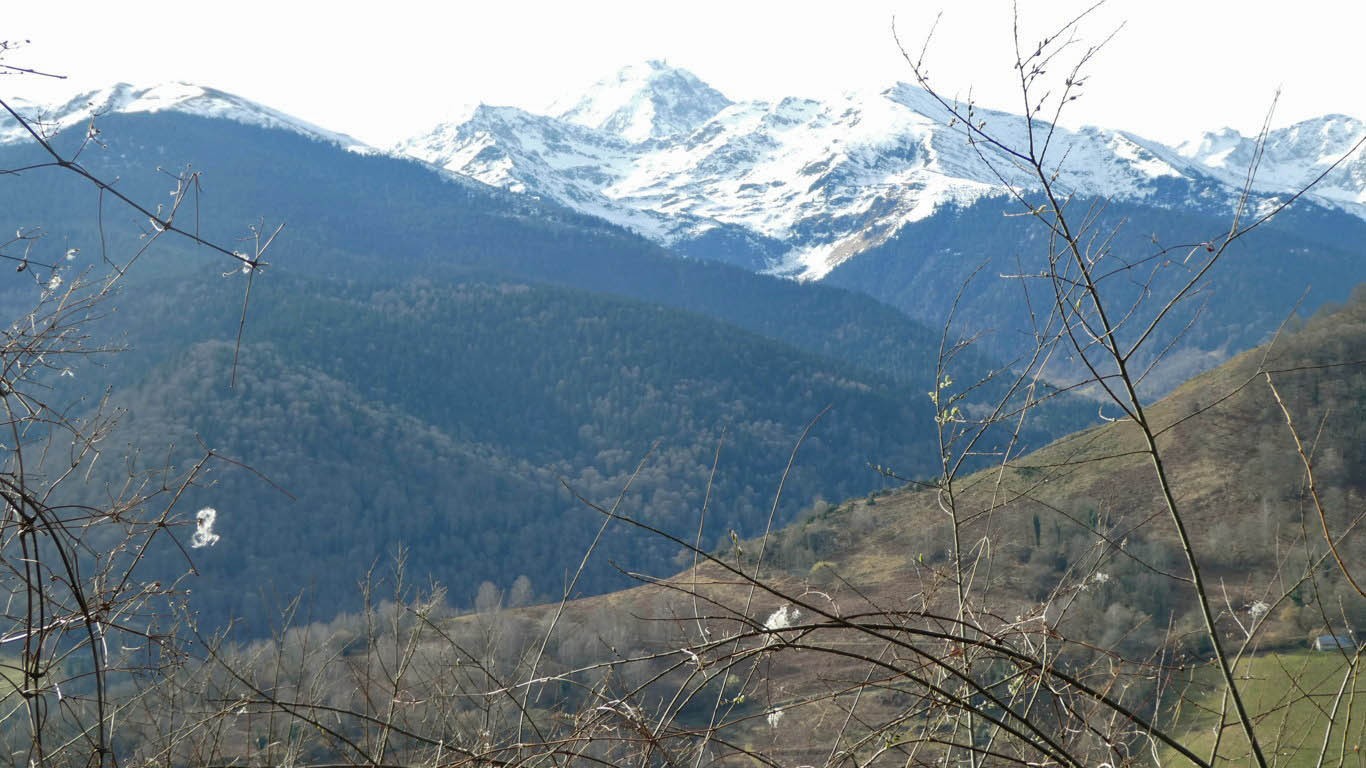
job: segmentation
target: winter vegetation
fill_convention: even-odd
[[[1017,39],[1015,72],[1025,116],[983,110],[928,74],[934,40],[903,41],[909,83],[842,102],[734,103],[687,72],[655,62],[630,67],[549,116],[490,106],[385,153],[227,93],[191,85],[115,87],[49,110],[0,98],[0,202],[17,231],[0,248],[15,274],[2,283],[0,549],[6,606],[0,631],[0,764],[36,766],[1109,766],[1351,766],[1363,764],[1366,600],[1366,221],[1362,123],[1338,116],[1248,138],[1223,132],[1172,149],[1121,131],[1056,127],[1103,47],[1083,42],[1084,13],[1041,40]]]

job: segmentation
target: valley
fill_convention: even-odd
[[[0,252],[16,273],[0,289],[8,324],[4,352],[7,626],[0,636],[6,752],[37,764],[290,765],[1078,765],[1353,764],[1359,740],[1366,389],[1366,186],[1360,121],[1334,114],[1251,138],[1225,130],[1173,148],[1118,129],[1066,128],[945,98],[919,82],[827,100],[733,101],[686,70],[653,60],[626,68],[546,114],[489,105],[386,149],[223,91],[185,83],[110,87],[55,105],[18,104],[0,127],[0,203],[17,230]],[[1323,636],[1349,638],[1329,652],[1310,650]]]

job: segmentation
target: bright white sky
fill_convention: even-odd
[[[0,39],[33,41],[4,59],[7,64],[63,73],[87,85],[184,80],[227,90],[380,146],[419,132],[479,101],[540,110],[557,98],[570,96],[626,64],[656,57],[690,70],[734,100],[826,95],[911,80],[891,36],[893,15],[903,40],[919,46],[940,8],[944,12],[930,53],[931,76],[952,95],[965,95],[970,86],[978,103],[1019,112],[1012,71],[1011,10],[1009,0],[865,1],[797,0],[582,0],[575,2],[536,0],[321,2],[286,0],[67,2],[6,2]],[[1337,111],[1366,120],[1366,88],[1361,84],[1366,4],[1350,0],[1300,0],[1287,4],[1239,0],[1112,0],[1080,27],[1089,43],[1124,25],[1093,66],[1087,90],[1065,122],[1121,128],[1172,143],[1224,125],[1255,133],[1277,87],[1283,88],[1276,125]],[[1068,0],[1019,0],[1025,38],[1032,41],[1089,4]],[[0,78],[0,94],[35,95],[31,78]]]

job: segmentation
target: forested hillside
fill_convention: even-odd
[[[1048,285],[1039,279],[1049,250],[1047,231],[1030,220],[1014,201],[988,200],[906,226],[896,237],[833,270],[826,282],[866,293],[922,322],[933,323],[946,316],[957,301],[965,331],[982,333],[982,349],[1008,359],[1032,333],[1038,307],[1052,299]],[[1190,377],[1269,339],[1287,316],[1345,300],[1354,286],[1366,280],[1366,221],[1305,204],[1282,212],[1258,228],[1255,235],[1235,244],[1217,268],[1201,277],[1199,292],[1175,311],[1153,348],[1166,350],[1162,365],[1144,381],[1147,392],[1162,395]],[[1116,307],[1138,307],[1119,337],[1131,344],[1161,307],[1144,299],[1168,293],[1195,275],[1202,256],[1227,233],[1232,218],[1123,201],[1078,199],[1069,203],[1078,216],[1084,211],[1095,254],[1109,260],[1106,293]],[[1052,374],[1060,380],[1079,374],[1075,361],[1057,360]],[[957,289],[977,270],[961,300]]]
[[[236,294],[217,295],[179,279],[145,295],[129,333],[140,345],[106,370],[139,382],[114,393],[113,402],[127,409],[124,438],[138,445],[193,447],[198,441],[249,464],[295,499],[248,473],[227,471],[192,501],[219,508],[220,545],[194,554],[203,577],[195,586],[197,608],[206,615],[268,619],[274,607],[258,605],[262,590],[287,595],[316,584],[317,611],[331,612],[356,603],[356,584],[373,564],[385,565],[405,546],[410,567],[451,587],[456,604],[468,604],[482,580],[508,587],[520,574],[531,576],[540,595],[558,596],[604,519],[571,493],[607,506],[630,485],[621,509],[679,533],[695,531],[711,488],[705,544],[762,533],[785,465],[806,423],[830,407],[802,448],[774,522],[781,526],[817,498],[840,499],[886,486],[871,463],[927,472],[934,460],[932,409],[922,393],[687,313],[582,292],[503,280],[359,285],[302,279],[281,273],[259,283],[232,390],[232,339],[199,339],[175,318],[188,306],[204,316],[230,317],[239,307]],[[598,592],[627,583],[612,565],[661,573],[673,570],[678,547],[613,528],[575,592]],[[178,350],[164,360],[146,350]]]
[[[638,462],[645,461],[624,502],[659,525],[694,531],[710,480],[715,506],[707,508],[707,545],[763,530],[787,458],[806,424],[830,406],[801,453],[773,522],[780,524],[814,501],[867,493],[888,483],[870,464],[915,475],[934,471],[933,410],[926,399],[941,335],[860,294],[757,276],[724,265],[678,258],[609,225],[404,161],[358,155],[292,134],[183,115],[112,116],[80,157],[86,167],[118,180],[121,193],[158,200],[177,182],[167,169],[201,167],[176,222],[250,254],[260,241],[235,239],[244,231],[265,235],[284,222],[244,307],[248,278],[182,243],[159,238],[104,306],[89,345],[118,349],[56,380],[60,392],[125,408],[123,441],[140,449],[136,472],[167,464],[183,470],[205,445],[257,470],[216,473],[216,487],[191,493],[184,501],[220,508],[221,545],[193,553],[201,572],[193,604],[208,625],[241,617],[243,632],[261,631],[291,597],[311,586],[312,610],[327,613],[358,604],[357,582],[405,546],[411,567],[450,586],[455,604],[468,605],[483,580],[505,587],[527,573],[541,596],[559,596],[602,519],[571,494],[607,504],[625,487]],[[21,221],[47,222],[29,255],[71,280],[109,255],[137,253],[154,229],[73,177],[45,169],[26,172],[23,187],[8,187],[11,214]],[[613,564],[667,573],[679,549],[610,531],[574,594],[597,592],[625,583]],[[1076,426],[1090,416],[1062,405],[1023,437],[1025,446]],[[19,315],[40,289],[22,280],[8,286],[4,305]],[[185,555],[171,547],[145,561],[160,575],[182,565]],[[33,148],[6,147],[0,159],[16,168],[37,160]],[[968,350],[957,361],[976,376],[1000,366]],[[98,478],[117,487],[129,468],[105,461]],[[54,143],[68,150],[83,138],[68,132]]]

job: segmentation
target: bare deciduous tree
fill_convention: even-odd
[[[151,209],[85,168],[81,156],[99,146],[99,133],[93,120],[82,142],[67,154],[57,150],[39,122],[0,98],[0,117],[27,135],[40,154],[36,162],[0,170],[5,184],[22,185],[29,176],[47,173],[74,175],[99,193],[94,217],[128,213],[142,220],[144,236],[134,253],[114,253],[103,239],[85,250],[47,240],[42,222],[14,222],[15,236],[0,245],[0,257],[16,267],[12,279],[31,291],[32,305],[13,316],[0,334],[0,498],[0,587],[6,607],[0,615],[0,738],[5,742],[1,761],[26,765],[114,765],[120,711],[130,703],[110,693],[132,677],[178,663],[182,649],[172,630],[183,586],[144,576],[141,566],[152,547],[180,547],[192,571],[188,548],[213,544],[213,510],[200,511],[197,530],[185,537],[174,532],[190,518],[180,502],[186,489],[200,481],[207,466],[221,457],[208,449],[186,469],[137,466],[130,456],[121,486],[109,487],[95,479],[94,466],[110,448],[120,414],[103,399],[92,407],[74,398],[74,378],[97,369],[85,363],[111,350],[93,339],[115,291],[139,257],[164,237],[186,238],[241,265],[253,279],[271,238],[260,239],[250,256],[206,241],[177,221],[183,209],[197,208],[197,176],[189,171],[170,177],[171,202]],[[6,75],[48,76],[4,62]],[[104,463],[124,462],[121,446]],[[0,57],[13,52],[17,46],[0,42]]]

